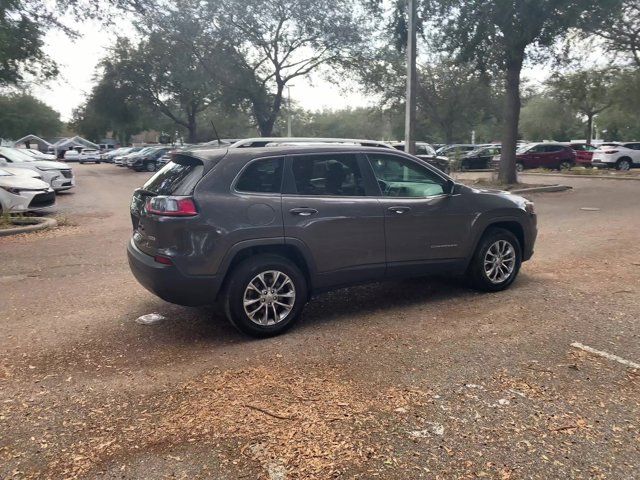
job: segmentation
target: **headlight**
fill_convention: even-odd
[[[8,187],[0,186],[0,188],[1,188],[10,193],[16,195],[20,195],[21,190],[17,188],[12,187]]]
[[[524,206],[525,211],[531,215],[534,215],[535,213],[535,206],[533,202],[526,200]]]

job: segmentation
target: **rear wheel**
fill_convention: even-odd
[[[521,245],[515,235],[509,231],[501,228],[491,228],[482,236],[468,270],[468,275],[474,287],[484,291],[500,291],[508,288],[517,276],[521,265],[522,257]]]
[[[230,322],[243,333],[256,337],[270,337],[284,332],[297,321],[307,300],[307,287],[305,277],[294,263],[283,257],[276,255],[259,255],[243,261],[232,270],[223,295],[226,314]]]
[[[616,164],[616,169],[620,171],[629,171],[631,167],[632,164],[629,158],[624,157],[619,160]]]
[[[149,172],[153,172],[156,171],[156,164],[153,162],[147,162],[145,165],[145,170]]]

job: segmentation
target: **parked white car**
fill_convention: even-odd
[[[39,160],[47,160],[54,161],[56,160],[56,156],[52,154],[46,154],[34,149],[30,149],[24,148],[26,149],[20,149],[20,151],[29,155],[33,157],[34,159]]]
[[[66,163],[51,161],[40,161],[35,159],[15,148],[4,147],[0,147],[0,168],[7,166],[14,168],[22,168],[34,171],[41,175],[43,181],[50,185],[56,191],[62,191],[67,190],[75,186],[75,180],[72,169]]]
[[[622,171],[627,171],[634,166],[640,166],[640,142],[628,142],[617,145],[613,145],[602,146],[593,152],[591,164],[595,167],[604,168],[615,168]]]
[[[100,155],[100,151],[96,149],[84,148],[82,150],[78,151],[74,149],[68,150],[64,153],[64,161],[76,161],[82,164],[92,162],[99,164],[101,161]]]
[[[8,169],[0,168],[0,213],[15,213],[41,210],[50,207],[55,204],[55,192],[48,184],[43,181],[24,174],[17,174],[12,172],[21,170],[28,173],[28,169]]]

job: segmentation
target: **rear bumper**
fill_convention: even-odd
[[[222,281],[221,276],[189,276],[182,274],[176,266],[157,263],[154,258],[138,249],[131,238],[127,247],[128,259],[131,271],[139,283],[152,293],[168,302],[186,306],[192,306],[209,305],[215,303]]]

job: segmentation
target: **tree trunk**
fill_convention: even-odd
[[[504,184],[512,184],[517,183],[516,164],[516,152],[518,136],[519,118],[521,105],[520,96],[520,76],[524,53],[517,58],[510,60],[507,64],[505,90],[506,94],[504,112],[504,124],[503,129],[501,157],[499,171],[499,181]]]
[[[586,141],[587,145],[591,145],[592,141],[593,129],[593,114],[587,114],[587,122],[586,137]]]
[[[188,137],[187,142],[191,144],[193,144],[197,143],[197,122],[195,116],[196,115],[189,115],[188,120],[187,131],[188,129]]]
[[[260,114],[265,112],[259,112],[254,109],[259,130],[262,137],[269,137],[273,136],[273,128],[277,119],[281,109],[284,86],[284,84],[279,83],[269,112],[265,116]]]

